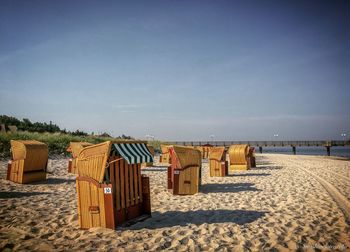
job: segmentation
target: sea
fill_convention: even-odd
[[[296,147],[296,154],[299,155],[314,155],[325,156],[327,155],[326,148],[324,147],[317,147],[315,146],[311,147],[307,147],[303,146],[301,147]],[[330,148],[331,156],[341,157],[345,157],[350,158],[350,146],[334,146]],[[292,147],[263,147],[263,153],[272,153],[289,154],[293,154]],[[259,153],[259,150],[256,146],[256,153]]]

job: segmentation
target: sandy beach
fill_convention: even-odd
[[[312,251],[316,248],[322,251],[343,251],[350,250],[350,225],[346,221],[346,202],[335,199],[334,192],[325,186],[324,180],[350,202],[350,161],[316,156],[310,156],[271,154],[257,154],[257,168],[241,172],[222,178],[209,178],[208,163],[203,163],[201,192],[192,196],[174,196],[166,190],[166,166],[148,167],[142,171],[150,177],[151,189],[152,217],[129,227],[120,228],[113,230],[98,228],[87,230],[79,230],[76,201],[75,176],[67,173],[67,158],[57,157],[49,160],[48,180],[28,185],[16,184],[6,180],[7,160],[1,160],[0,181],[0,251],[61,251],[65,250],[82,251],[140,251],[144,250],[205,251],[217,250],[222,251],[289,251],[293,250]]]

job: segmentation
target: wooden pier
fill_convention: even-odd
[[[296,152],[296,147],[316,147],[320,146],[326,148],[327,155],[330,157],[331,147],[336,146],[350,146],[350,140],[346,141],[338,140],[330,140],[328,141],[171,141],[166,143],[171,145],[171,144],[187,146],[201,146],[206,145],[219,146],[223,146],[228,147],[232,145],[239,144],[247,144],[258,148],[260,153],[264,152],[263,151],[263,147],[291,147],[294,155]]]

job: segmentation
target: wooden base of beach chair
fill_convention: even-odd
[[[239,165],[235,164],[237,165],[230,165],[230,170],[231,172],[235,171],[244,170],[249,170],[250,168],[250,166],[248,165]]]
[[[213,177],[223,177],[228,175],[228,163],[227,161],[223,161],[219,162],[215,160],[210,160],[210,176]]]
[[[93,227],[102,227],[114,229],[115,225],[114,212],[112,190],[112,184],[100,184],[96,181],[90,178],[86,177],[77,177],[76,181],[76,185],[78,197],[78,208],[79,224],[82,229],[87,229]]]
[[[10,161],[8,164],[7,177],[7,179],[16,183],[25,184],[38,181],[46,180],[46,173],[44,169],[40,171],[33,171],[23,172],[23,170],[24,160],[18,160],[14,161]]]
[[[129,187],[134,185],[126,185],[125,181],[118,185],[114,183],[109,184],[103,183],[101,184],[89,177],[79,176],[76,181],[78,200],[78,210],[79,222],[81,229],[87,229],[93,227],[101,227],[114,229],[118,226],[122,226],[129,225],[143,219],[150,217],[151,215],[150,191],[149,178],[142,176],[141,179],[141,191],[138,195],[134,193],[134,198],[129,198],[130,194]]]
[[[173,169],[170,165],[168,168],[168,190],[175,195],[192,195],[198,193],[200,184],[199,183],[200,179],[199,174],[199,167],[189,167],[185,169]]]

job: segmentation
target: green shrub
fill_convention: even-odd
[[[66,150],[70,142],[89,142],[95,144],[100,143],[105,141],[122,140],[120,137],[116,138],[107,137],[91,136],[92,135],[84,136],[79,136],[70,134],[58,133],[42,133],[22,131],[20,131],[13,133],[0,133],[0,158],[7,158],[11,156],[10,149],[10,140],[36,140],[47,144],[49,149],[49,155],[55,154],[64,155],[68,155],[68,152]],[[154,147],[155,151],[159,153],[161,152],[160,141],[149,141],[148,144]]]
[[[152,146],[155,150],[155,152],[160,153],[161,153],[161,148],[160,146],[162,142],[157,140],[153,140],[155,141],[148,141],[148,145]]]
[[[0,133],[0,157],[4,158],[10,156],[10,140],[35,140],[46,143],[48,146],[50,154],[62,154],[66,155],[68,154],[66,150],[70,142],[74,141],[75,142],[86,141],[94,144],[99,143],[110,140],[115,140],[112,138],[88,136],[74,136],[69,134],[57,133],[42,133],[19,131],[14,133]]]

